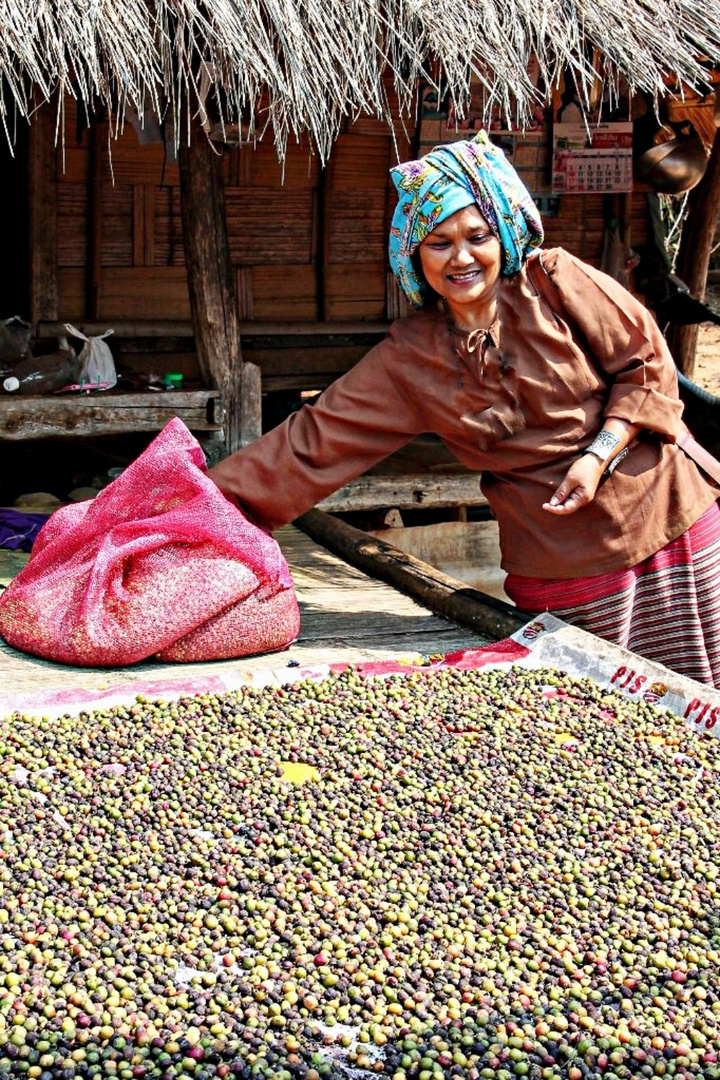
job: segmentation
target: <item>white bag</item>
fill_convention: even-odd
[[[80,365],[80,372],[78,380],[81,389],[88,390],[100,390],[109,389],[115,386],[117,382],[117,375],[112,353],[105,339],[114,332],[111,328],[101,335],[89,338],[70,324],[65,324],[65,329],[71,336],[79,338],[85,342],[79,357]]]

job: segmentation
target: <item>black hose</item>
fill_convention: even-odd
[[[677,371],[679,386],[684,392],[681,396],[686,400],[685,394],[691,396],[707,405],[720,408],[720,397],[709,392],[695,383],[682,373],[683,372]]]

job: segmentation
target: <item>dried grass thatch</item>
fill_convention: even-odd
[[[92,111],[101,103],[122,124],[128,105],[142,116],[149,108],[176,121],[176,138],[183,138],[189,108],[205,107],[220,123],[253,123],[272,134],[281,157],[289,137],[308,133],[324,159],[344,119],[360,113],[388,116],[388,74],[403,111],[411,115],[418,78],[437,78],[462,113],[473,73],[486,84],[488,108],[498,105],[520,124],[529,116],[538,92],[526,75],[528,57],[536,55],[545,87],[553,87],[563,69],[571,69],[580,88],[590,86],[593,55],[603,57],[611,85],[622,75],[631,87],[658,93],[668,73],[680,83],[699,87],[706,73],[701,58],[720,62],[720,0],[487,0],[261,0],[0,0],[0,46],[1,106],[6,125],[14,110],[29,117],[38,99],[48,99],[57,91],[70,93]]]

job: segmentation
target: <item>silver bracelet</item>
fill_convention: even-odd
[[[603,465],[611,458],[620,442],[620,438],[616,435],[609,431],[602,429],[595,437],[591,443],[581,452],[584,454],[593,454]]]
[[[603,476],[606,477],[612,474],[616,468],[627,456],[629,452],[629,448],[625,447],[607,466],[604,471]]]

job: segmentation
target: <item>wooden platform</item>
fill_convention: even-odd
[[[0,715],[16,711],[46,715],[77,711],[100,699],[111,701],[128,694],[151,693],[161,696],[226,688],[248,676],[272,670],[279,681],[288,667],[288,682],[294,667],[426,656],[486,644],[488,639],[436,616],[390,586],[370,578],[321,547],[291,525],[277,534],[295,580],[302,616],[300,640],[285,652],[239,660],[183,665],[147,662],[122,669],[74,668],[41,660],[16,651],[0,640]],[[0,584],[7,584],[28,558],[0,550]]]

